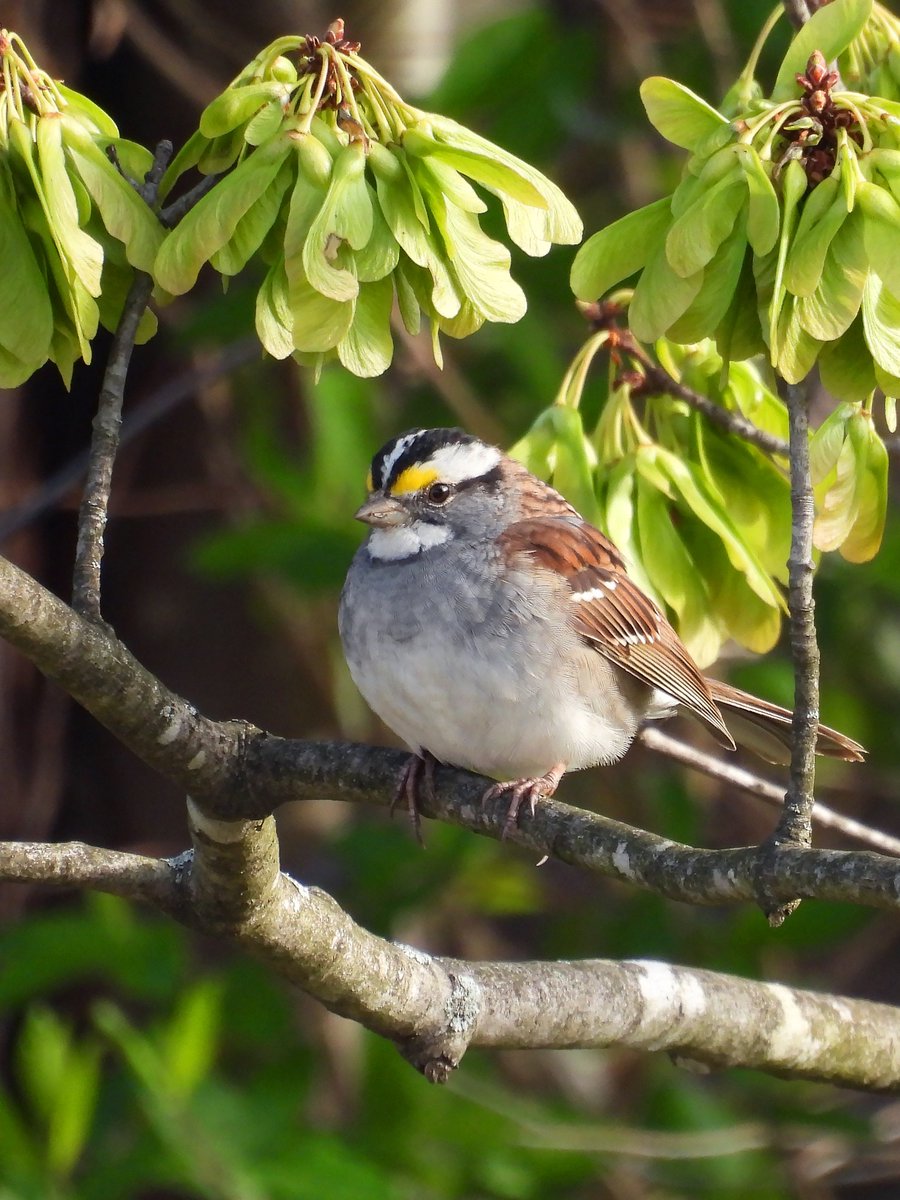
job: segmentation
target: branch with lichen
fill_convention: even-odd
[[[285,740],[237,721],[212,722],[150,674],[106,627],[81,617],[14,565],[0,559],[0,633],[64,688],[145,762],[191,795],[188,808],[193,850],[167,862],[80,845],[0,844],[0,880],[102,889],[151,904],[190,927],[212,933],[250,951],[331,1009],[391,1039],[428,1079],[445,1079],[470,1045],[535,1047],[620,1045],[669,1051],[713,1065],[739,1065],[868,1088],[900,1087],[900,1013],[895,1009],[653,963],[469,963],[433,958],[381,940],[355,924],[334,899],[280,874],[273,811],[283,803],[317,797],[388,806],[405,756],[398,752],[363,746]],[[555,801],[546,801],[510,837],[529,849],[682,901],[707,905],[752,901],[757,893],[758,851],[752,847],[715,851],[692,848]],[[777,900],[801,896],[899,908],[896,860],[867,852],[838,852],[786,846],[770,850],[768,887]],[[484,780],[463,771],[440,768],[426,814],[496,838],[504,831],[505,804],[482,806]]]
[[[49,846],[0,843],[0,876],[9,880],[92,888],[150,903],[192,928],[223,938],[248,951],[332,1010],[395,1042],[403,1056],[433,1082],[444,1082],[470,1046],[513,1048],[630,1047],[716,1067],[751,1067],[779,1074],[876,1090],[900,1089],[900,1010],[886,1005],[810,992],[652,961],[471,962],[435,957],[380,938],[360,927],[327,893],[303,886],[279,871],[274,820],[219,822],[190,807],[193,850],[169,862],[76,845]]]

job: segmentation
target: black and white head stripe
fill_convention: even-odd
[[[429,475],[450,484],[458,485],[484,477],[496,468],[501,458],[500,450],[458,429],[440,429],[419,429],[406,432],[385,445],[373,458],[371,472],[373,489],[392,492],[403,479],[420,482],[420,474],[411,468],[430,468]],[[401,483],[400,491],[415,490],[404,487]]]

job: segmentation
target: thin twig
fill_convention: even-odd
[[[145,178],[144,182],[137,189],[142,198],[150,207],[156,203],[159,185],[173,153],[173,143],[167,139],[162,139],[157,146],[153,163]]]
[[[199,389],[229,374],[237,368],[253,360],[261,352],[256,337],[248,337],[224,347],[214,360],[190,369],[170,380],[152,392],[123,420],[119,443],[120,449],[131,443]],[[48,478],[37,490],[18,505],[0,516],[0,544],[55,506],[84,478],[90,462],[90,451],[85,449]]]
[[[88,473],[79,511],[78,535],[73,573],[72,602],[74,610],[94,621],[101,622],[100,579],[108,505],[114,461],[118,449],[122,407],[128,366],[134,347],[137,330],[153,289],[153,279],[147,274],[136,271],[113,341],[100,393],[97,412],[93,420]]]
[[[810,465],[808,404],[809,392],[807,380],[800,384],[787,386],[787,404],[789,419],[792,532],[788,569],[788,597],[790,636],[794,678],[794,697],[792,727],[792,748],[788,788],[782,813],[774,831],[760,847],[757,874],[759,902],[773,928],[780,925],[799,903],[776,897],[772,889],[774,863],[778,848],[787,845],[810,847],[812,840],[812,814],[814,802],[815,749],[819,716],[819,656],[814,615],[813,581],[815,569],[813,558],[813,527],[815,512]]]
[[[139,325],[150,298],[154,284],[151,275],[136,271],[114,336],[93,422],[88,471],[79,511],[77,544],[73,572],[72,603],[76,611],[95,622],[102,621],[100,596],[102,559],[113,468],[119,444],[121,417],[127,373]],[[157,147],[152,165],[140,190],[141,197],[152,207],[155,202],[158,184],[172,151],[171,141],[161,141]]]
[[[215,174],[206,176],[191,189],[172,203],[161,210],[160,219],[167,228],[173,228],[194,205],[208,193],[220,179],[221,175]]]
[[[807,0],[783,0],[784,10],[791,24],[798,30],[808,21],[818,5]]]
[[[743,791],[781,809],[784,802],[784,787],[772,781],[762,778],[746,768],[724,761],[715,755],[707,753],[653,726],[648,726],[638,736],[645,746],[699,772]],[[832,829],[847,837],[872,847],[883,853],[900,857],[900,839],[835,811],[817,799],[813,812],[813,819],[816,824]]]
[[[815,567],[813,559],[813,529],[815,510],[810,464],[808,406],[808,388],[801,384],[788,388],[787,401],[790,422],[792,535],[789,562],[788,600],[790,616],[790,636],[795,682],[792,730],[793,740],[789,787],[782,816],[774,835],[777,840],[803,845],[811,845],[811,816],[814,800],[815,750],[819,717],[819,653],[816,635],[813,590]]]
[[[619,311],[617,305],[615,314],[608,312],[606,306],[598,304],[578,304],[579,309],[594,328],[608,328],[613,335],[609,344],[638,364],[645,380],[647,393],[670,395],[683,401],[725,431],[755,446],[768,454],[788,458],[790,445],[782,439],[758,427],[740,413],[728,409],[677,380],[649,355],[628,330],[621,328],[615,318]]]

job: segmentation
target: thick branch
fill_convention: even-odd
[[[284,740],[237,721],[213,722],[151,675],[110,632],[81,618],[19,568],[0,558],[0,634],[22,651],[146,763],[192,796],[207,817],[262,820],[284,802],[320,798],[389,806],[406,756],[400,752],[355,745]],[[541,856],[546,854],[684,902],[727,905],[754,899],[759,889],[759,853],[755,847],[716,851],[687,847],[591,813],[546,800],[510,834],[512,840]],[[819,851],[788,845],[775,845],[766,859],[762,876],[776,902],[802,896],[894,908],[900,903],[900,874],[894,859],[866,852]],[[444,768],[438,770],[436,803],[423,805],[423,813],[496,838],[503,830],[506,807],[501,800],[483,808],[484,780],[467,772]]]
[[[457,1066],[468,1045],[515,1048],[627,1046],[643,1050],[659,1050],[716,1067],[741,1066],[870,1089],[900,1089],[900,1010],[860,1000],[823,995],[655,962],[582,961],[578,962],[475,963],[436,958],[384,940],[359,927],[325,892],[304,887],[277,871],[277,850],[269,822],[212,822],[194,812],[195,853],[168,864],[79,846],[42,847],[0,844],[0,873],[10,878],[96,887],[156,903],[190,926],[229,937],[335,1011],[397,1042],[405,1055],[431,1079],[442,1080]]]

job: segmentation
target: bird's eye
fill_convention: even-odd
[[[446,483],[438,481],[431,484],[426,491],[426,498],[430,503],[440,505],[445,503],[449,498],[451,494],[451,487]]]

